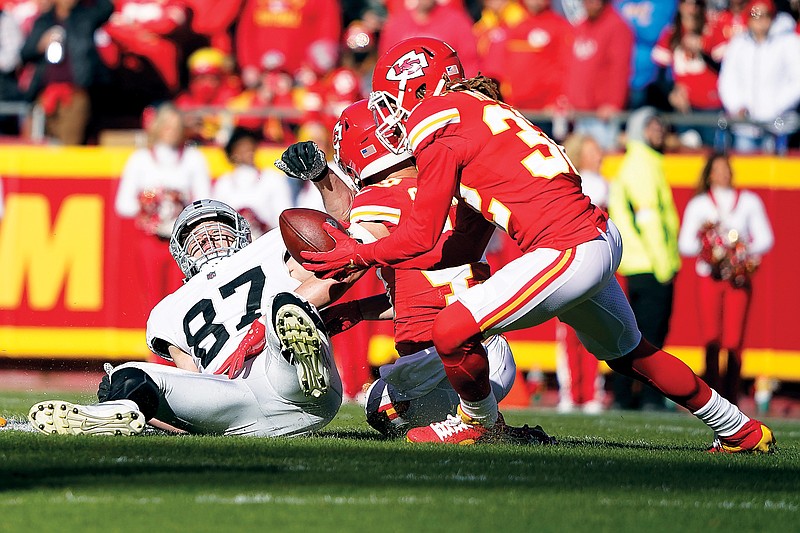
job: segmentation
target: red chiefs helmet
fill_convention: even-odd
[[[391,152],[375,137],[376,127],[372,113],[368,107],[368,101],[364,99],[350,105],[342,113],[333,130],[332,142],[334,150],[334,162],[348,175],[352,178],[358,190],[369,183],[371,179],[382,172],[413,157],[408,151],[397,154]]]
[[[392,47],[378,60],[374,69],[372,81],[373,91],[370,96],[369,107],[373,112],[378,125],[377,136],[388,149],[396,154],[408,149],[408,142],[404,124],[411,111],[423,98],[439,95],[442,91],[446,82],[465,79],[464,70],[455,50],[448,44],[438,39],[427,37],[415,37],[400,42]],[[391,144],[392,139],[398,144]]]

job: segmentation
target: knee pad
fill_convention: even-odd
[[[440,357],[445,358],[459,353],[462,345],[471,339],[475,338],[480,342],[480,329],[471,314],[461,302],[456,302],[444,308],[435,318],[432,328],[432,339]]]
[[[148,420],[154,417],[158,409],[160,394],[156,382],[142,369],[134,367],[126,367],[112,373],[107,397],[107,401],[126,399],[135,402],[144,416]]]

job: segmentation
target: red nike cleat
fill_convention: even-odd
[[[743,426],[738,432],[731,436],[725,437],[718,437],[707,451],[710,453],[772,453],[776,444],[776,440],[770,428],[765,425],[758,420],[752,419]]]
[[[498,412],[498,419],[492,427],[488,428],[473,420],[461,410],[460,405],[457,410],[457,416],[449,415],[445,421],[435,422],[427,426],[410,429],[406,436],[406,441],[414,443],[428,443],[447,444],[468,445],[487,442],[499,442],[506,426],[502,414]]]

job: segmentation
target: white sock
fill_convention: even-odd
[[[462,412],[468,416],[473,420],[488,428],[493,427],[498,418],[498,403],[492,391],[485,399],[474,402],[467,401],[462,398],[460,403]]]
[[[750,419],[745,415],[734,405],[724,398],[719,395],[715,390],[711,389],[712,394],[710,400],[701,408],[695,412],[693,414],[710,427],[719,437],[727,437],[733,435],[743,427]]]

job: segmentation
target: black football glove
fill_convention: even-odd
[[[280,159],[275,161],[274,164],[277,168],[293,178],[314,182],[319,181],[327,176],[328,171],[328,167],[324,151],[317,146],[313,141],[306,141],[292,144],[283,153]]]

